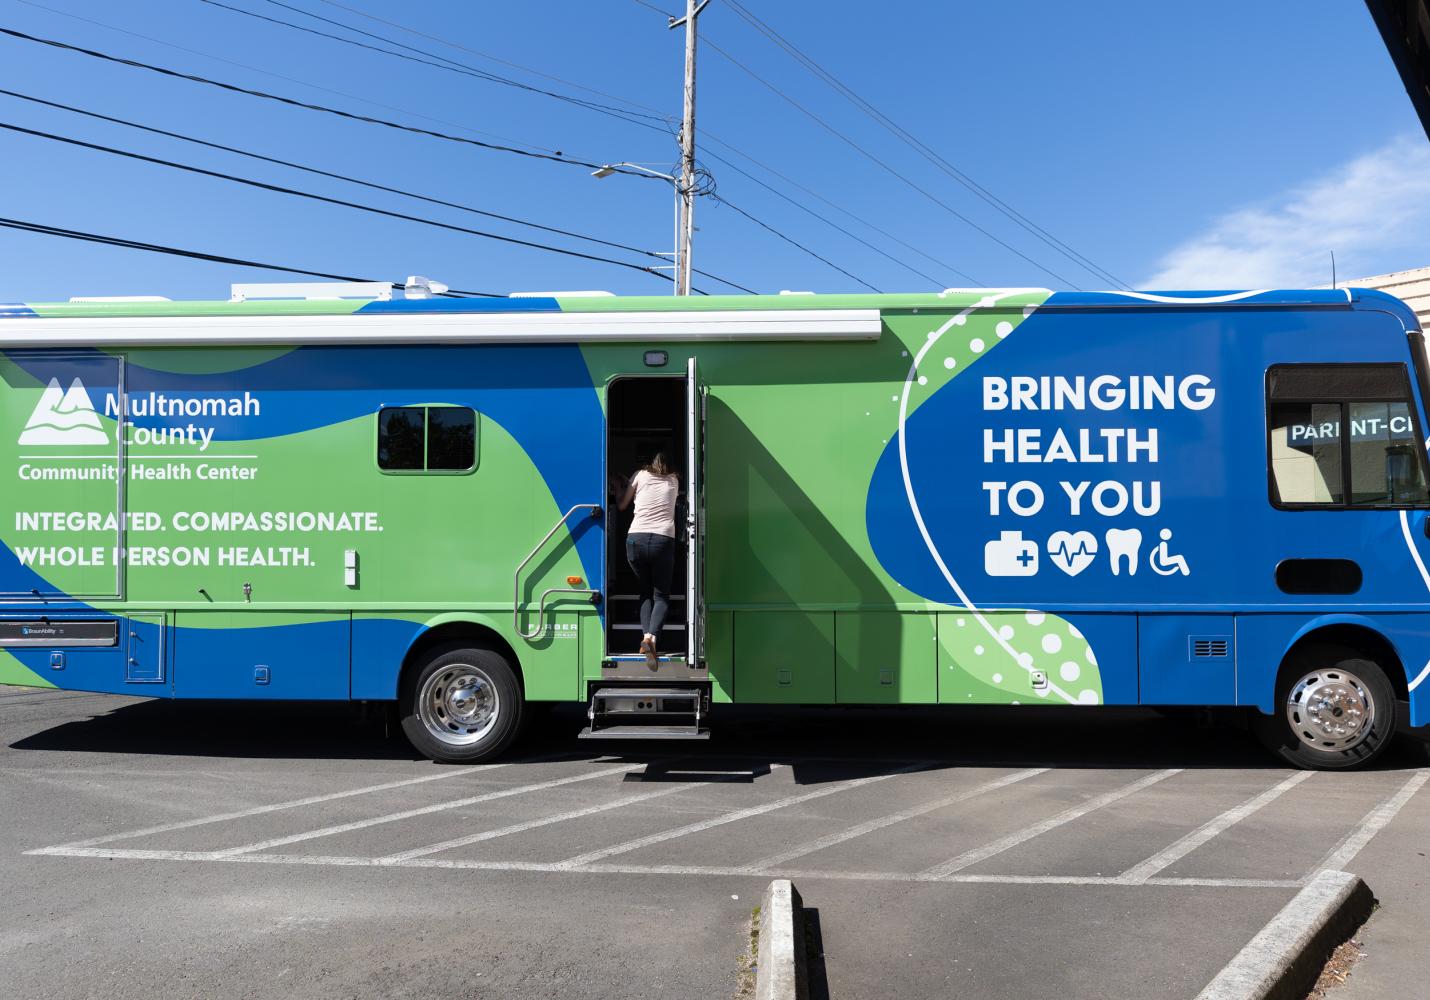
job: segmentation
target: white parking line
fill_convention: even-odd
[[[73,842],[56,846],[69,848],[90,847],[119,840],[164,833],[210,824],[235,820],[398,788],[490,771],[520,763],[534,763],[551,758],[538,758],[534,760],[457,768],[415,778],[404,779],[337,792],[313,796],[230,812],[136,829]]]
[[[1132,886],[1114,876],[1006,875],[954,874],[934,881],[916,873],[896,872],[776,869],[753,872],[743,867],[619,864],[594,864],[575,867],[562,863],[420,858],[394,862],[372,857],[265,854],[246,854],[219,858],[208,852],[158,851],[102,847],[98,848],[49,848],[27,853],[82,858],[192,862],[220,862],[312,866],[412,868],[559,874],[659,875],[813,879],[915,883],[1121,887],[1134,889],[1149,886],[1232,888],[1301,888],[1303,880],[1235,878],[1154,878]]]
[[[626,764],[562,778],[507,788],[467,797],[300,833],[272,838],[237,847],[211,852],[214,859],[220,859],[268,850],[275,847],[311,840],[499,799],[540,791],[641,769],[647,766],[646,761],[634,764]]]
[[[1162,770],[1092,799],[1082,804],[983,846],[969,851],[920,873],[920,877],[927,880],[940,880],[985,860],[1134,793],[1181,772],[1180,768]]]
[[[1030,768],[1009,773],[894,813],[841,829],[745,865],[642,864],[636,860],[612,857],[933,766],[927,761],[914,762],[890,772],[836,782],[557,861],[497,861],[432,857],[439,853],[564,822],[576,821],[709,784],[701,779],[652,789],[647,784],[624,797],[376,857],[285,854],[278,847],[481,803],[643,769],[662,761],[597,765],[588,772],[489,791],[449,801],[219,850],[155,850],[112,846],[112,842],[292,809],[462,775],[477,775],[516,763],[563,760],[592,764],[589,758],[555,754],[523,761],[459,769],[124,832],[28,851],[30,855],[139,861],[255,863],[259,864],[420,868],[546,874],[710,876],[949,884],[1206,887],[1279,889],[1298,888],[1320,871],[1344,869],[1430,780],[1430,767],[1413,772],[1381,801],[1302,879],[1166,878],[1158,874],[1315,775],[1299,771],[1224,812],[1119,875],[983,874],[964,871],[970,867],[1181,772],[1178,768],[1155,772],[922,872],[794,870],[790,863],[823,849],[1049,772],[1051,768]]]
[[[685,785],[678,784],[642,794],[622,798],[614,801],[494,829],[374,859],[378,864],[392,864],[523,832],[549,825],[583,818],[600,813],[687,790],[703,783],[694,783]]]
[[[981,794],[1048,772],[1051,768],[1035,768],[1009,774],[977,786],[911,808],[901,812],[877,818],[825,836],[745,866],[751,872],[776,868],[789,861],[890,826],[957,803]]]
[[[1294,773],[1274,786],[1212,819],[1196,830],[1189,833],[1161,851],[1122,873],[1118,878],[1129,884],[1140,884],[1147,880],[1265,806],[1301,782],[1311,777],[1314,772],[1302,771]]]
[[[919,761],[890,772],[841,782],[800,794],[787,797],[672,829],[659,832],[574,857],[559,863],[557,867],[564,869],[579,868],[608,857],[699,832],[754,816],[884,780],[930,766],[931,762]]]
[[[1430,778],[1430,769],[1421,769],[1414,774],[1396,791],[1365,816],[1360,825],[1344,838],[1307,876],[1308,881],[1320,872],[1346,870],[1349,864],[1380,830],[1389,823]]]

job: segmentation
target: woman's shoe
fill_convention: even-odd
[[[640,647],[640,652],[645,655],[647,665],[654,669],[658,664],[658,657],[654,637],[648,635],[643,638]]]

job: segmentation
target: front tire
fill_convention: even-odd
[[[1316,645],[1285,665],[1278,681],[1275,708],[1271,715],[1257,717],[1255,729],[1263,744],[1292,765],[1307,770],[1346,770],[1366,766],[1386,750],[1395,731],[1397,706],[1393,687],[1382,668],[1353,649]]]
[[[491,759],[502,753],[518,735],[523,717],[523,696],[514,668],[503,655],[491,649],[458,644],[435,650],[424,664],[405,677],[398,708],[404,733],[417,751],[435,761],[451,763],[476,763]]]

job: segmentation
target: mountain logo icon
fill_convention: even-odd
[[[75,378],[67,391],[62,390],[59,379],[51,378],[19,439],[19,444],[31,446],[108,445],[109,439],[87,391],[79,378]]]

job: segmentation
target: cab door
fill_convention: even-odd
[[[691,668],[702,668],[704,659],[705,614],[703,596],[705,526],[704,479],[704,425],[707,391],[698,379],[697,358],[690,357],[687,364],[686,383],[687,428],[686,453],[686,467],[688,471],[688,496],[686,506],[686,526],[687,565],[685,601],[686,613],[687,661]]]

